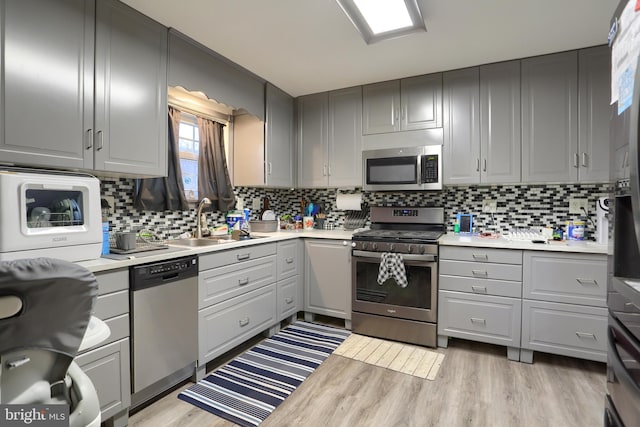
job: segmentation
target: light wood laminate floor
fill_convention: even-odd
[[[605,364],[535,352],[532,365],[507,360],[505,347],[451,339],[449,348],[437,350],[447,355],[435,381],[425,380],[336,355],[332,355],[281,405],[263,422],[262,427],[287,426],[442,426],[541,427],[545,426],[584,427],[603,425],[604,398],[606,389]],[[131,416],[129,425],[134,427],[179,426],[232,426],[232,424],[178,399],[177,394],[191,384],[182,387]]]

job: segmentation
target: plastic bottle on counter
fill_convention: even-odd
[[[101,255],[108,255],[110,252],[110,236],[109,231],[110,227],[109,222],[102,222],[103,239],[102,246],[102,250]]]
[[[455,234],[459,234],[460,230],[460,225],[458,221],[456,220],[455,220],[453,228]]]

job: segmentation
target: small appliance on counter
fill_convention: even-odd
[[[604,245],[608,244],[609,216],[609,206],[610,202],[608,197],[600,197],[596,203],[596,240],[598,244]]]
[[[471,234],[473,230],[473,214],[458,213],[456,217],[457,225],[457,232],[462,233]]]

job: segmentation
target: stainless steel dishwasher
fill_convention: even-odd
[[[131,266],[130,272],[131,345],[132,408],[136,407],[182,381],[194,375],[197,357],[197,319],[198,259],[195,255],[160,262]]]

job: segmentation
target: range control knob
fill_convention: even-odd
[[[425,248],[424,246],[420,246],[419,249],[420,254],[424,254],[425,252]]]
[[[413,249],[413,245],[409,244],[407,248],[407,252],[410,253],[412,253]]]
[[[366,242],[362,242],[361,244],[361,248],[362,250],[366,250],[368,245],[368,243]]]
[[[357,245],[356,244],[356,243],[357,242],[352,242],[351,245],[354,249]]]
[[[378,246],[377,243],[374,242],[372,245],[372,248],[374,251],[377,250]]]
[[[393,251],[395,246],[394,244],[390,244],[389,249],[389,251]]]

